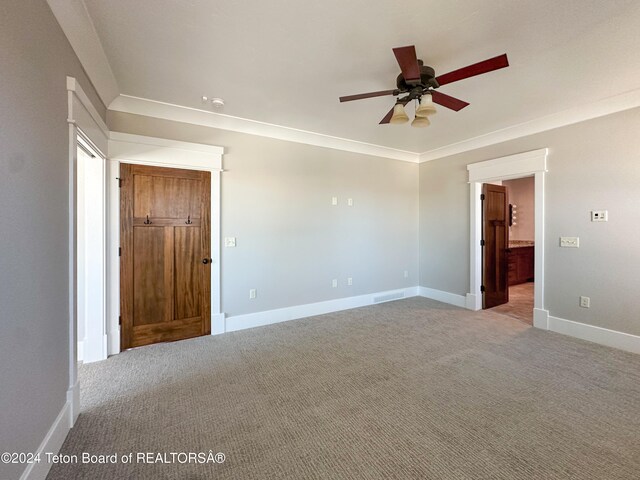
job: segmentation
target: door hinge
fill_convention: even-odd
[[[119,325],[122,325],[122,317],[123,316],[119,315]]]
[[[480,244],[481,246],[485,246],[485,240],[480,240]]]
[[[119,258],[122,254],[122,249],[123,248],[119,247],[118,252]]]
[[[484,201],[485,199],[485,194],[481,194],[480,197],[481,201]]]
[[[485,286],[483,285],[480,286],[480,291],[484,293],[485,291]]]

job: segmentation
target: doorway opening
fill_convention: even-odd
[[[77,161],[76,169],[77,180],[76,227],[77,260],[76,267],[77,289],[76,304],[77,312],[77,344],[79,361],[90,362],[105,359],[107,350],[105,328],[106,313],[105,290],[106,272],[105,241],[106,237],[105,156],[88,138],[82,131],[78,128],[76,149]]]
[[[531,325],[533,324],[535,260],[535,181],[532,176],[483,184],[482,205],[482,226],[483,238],[482,247],[483,309],[490,309]]]
[[[478,310],[483,308],[485,299],[483,269],[483,218],[482,214],[483,206],[482,197],[483,183],[502,183],[506,181],[529,177],[533,178],[534,205],[533,214],[533,274],[534,282],[523,282],[522,290],[533,288],[532,322],[535,327],[548,330],[549,318],[548,311],[544,309],[544,261],[545,243],[544,220],[546,161],[549,150],[545,148],[467,165],[470,189],[470,288],[466,301],[467,309]],[[498,279],[502,288],[509,290],[508,253],[518,254],[512,248],[509,253],[508,239],[504,239],[508,233],[504,232],[502,248],[502,257],[499,261],[506,263],[506,268],[496,272],[506,272],[502,279]],[[512,283],[518,281],[517,273],[512,273]],[[503,202],[503,207],[507,213],[509,202]],[[522,270],[523,278],[530,279],[524,276],[529,267]],[[510,293],[517,295],[517,289],[513,289]],[[515,202],[517,213],[520,206]],[[532,310],[529,306],[523,307]]]

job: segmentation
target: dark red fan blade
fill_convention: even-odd
[[[412,45],[403,47],[393,48],[393,51],[395,55],[402,72],[402,74],[406,82],[416,81],[420,81],[420,69],[418,64],[415,46]]]
[[[474,76],[486,73],[509,66],[507,55],[505,54],[459,69],[437,77],[435,77],[440,86]]]
[[[466,102],[434,90],[431,93],[433,102],[453,110],[458,111],[464,108],[470,104]]]
[[[383,91],[380,91],[360,94],[345,96],[339,98],[340,102],[345,102],[362,99],[376,97],[389,95],[393,95],[396,90],[387,90]]]
[[[394,108],[391,108],[391,109],[379,123],[380,124],[387,124],[391,121],[390,120],[393,115]],[[401,103],[404,107],[410,101],[408,100],[403,100],[396,103]]]

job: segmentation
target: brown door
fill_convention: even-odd
[[[482,212],[483,216],[483,284],[484,288],[483,303],[483,308],[490,308],[508,302],[508,259],[507,255],[508,243],[508,201],[506,187],[484,183],[483,188]]]
[[[158,342],[171,341],[203,335],[210,333],[210,172],[121,164],[121,292],[121,348],[125,349]]]

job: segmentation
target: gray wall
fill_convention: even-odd
[[[516,206],[514,224],[509,231],[509,238],[512,240],[529,240],[533,241],[535,238],[535,207],[534,203],[535,197],[534,185],[535,187],[534,177],[526,177],[517,179],[503,181],[502,185],[507,187],[509,203]]]
[[[1,0],[0,5],[0,223],[0,446],[0,451],[32,452],[36,450],[66,401],[69,368],[68,295],[68,140],[66,75],[75,76],[102,113],[106,110],[99,102],[67,40],[46,3],[41,0]],[[18,478],[24,466],[0,464],[0,479]]]
[[[545,306],[553,316],[638,335],[640,331],[640,300],[637,280],[640,269],[640,251],[637,247],[640,228],[640,109],[633,109],[608,116],[421,164],[420,175],[420,285],[463,295],[469,291],[469,193],[466,164],[546,147],[550,148],[546,189],[545,226],[546,257]],[[559,236],[580,236],[580,249],[559,248]],[[608,209],[609,223],[590,223],[590,212],[594,209]],[[591,309],[583,309],[578,306],[579,295],[591,296]]]
[[[237,247],[222,249],[222,309],[230,316],[382,291],[417,285],[418,205],[418,165],[409,163],[181,123],[109,111],[108,122],[110,130],[215,145],[224,147],[222,183],[222,235],[237,237]],[[249,300],[250,288],[257,288],[257,299]],[[338,206],[330,205],[333,195],[339,198]],[[331,288],[331,281],[338,278],[339,288]],[[353,276],[353,286],[347,286],[346,279]],[[353,207],[347,206],[347,198],[353,198]],[[404,270],[409,270],[409,278],[404,278]]]

